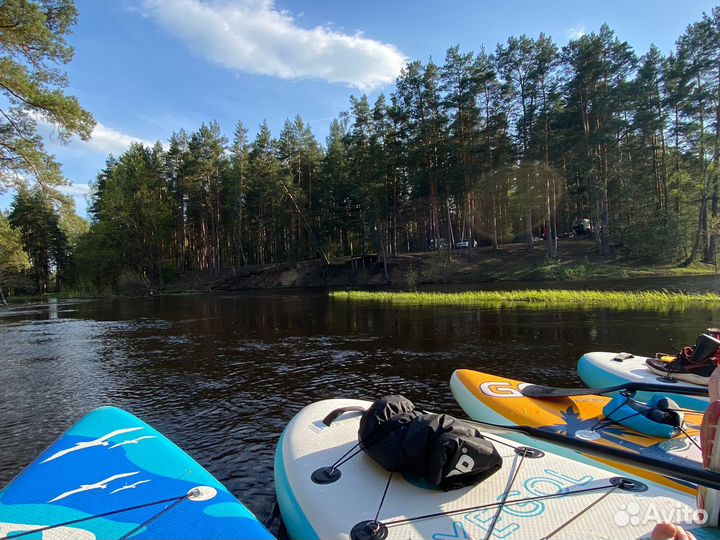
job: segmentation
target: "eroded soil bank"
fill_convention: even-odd
[[[574,239],[559,242],[559,259],[548,260],[543,244],[538,244],[531,254],[524,244],[507,245],[496,251],[486,248],[463,250],[402,254],[388,258],[387,269],[377,254],[360,257],[346,257],[333,260],[328,266],[321,260],[243,267],[234,272],[227,272],[217,278],[200,273],[185,274],[166,287],[165,292],[176,292],[192,290],[238,290],[299,287],[308,288],[380,286],[413,287],[418,285],[484,283],[508,281],[557,281],[620,278],[673,276],[715,273],[715,268],[699,263],[688,268],[670,265],[648,265],[619,258],[604,258],[595,254],[592,242]]]

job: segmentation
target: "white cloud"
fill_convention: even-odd
[[[586,27],[582,24],[580,24],[567,30],[566,34],[569,39],[574,40],[578,39],[586,34]]]
[[[90,191],[90,186],[85,183],[74,183],[70,185],[59,186],[57,189],[62,193],[76,197],[84,197],[88,195]]]
[[[393,82],[407,60],[395,46],[364,37],[360,32],[350,35],[333,30],[328,26],[318,26],[308,29],[299,27],[293,15],[275,6],[275,0],[213,0],[205,2],[198,0],[144,0],[143,13],[171,33],[182,39],[194,53],[226,68],[288,79],[310,78],[345,84],[364,90],[370,90]]]
[[[80,146],[99,153],[118,155],[126,151],[132,142],[138,142],[148,146],[153,146],[154,142],[148,141],[119,131],[108,127],[98,122],[93,131],[90,141],[74,140],[73,144]]]
[[[66,144],[60,143],[57,136],[55,126],[38,116],[35,116],[38,126],[38,132],[43,135],[46,140],[57,149],[69,149],[84,152],[90,152],[104,155],[111,154],[118,156],[127,150],[132,142],[138,142],[148,146],[153,146],[154,142],[130,135],[104,125],[98,122],[95,126],[90,140],[84,141],[75,136]]]

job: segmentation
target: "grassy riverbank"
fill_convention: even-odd
[[[606,308],[618,310],[657,310],[680,309],[688,307],[715,307],[720,305],[720,294],[687,294],[664,291],[637,291],[627,292],[584,290],[512,290],[510,291],[477,291],[454,293],[428,292],[379,292],[357,291],[338,291],[329,293],[333,300],[356,302],[376,302],[402,306],[471,306],[491,308],[537,308],[544,309],[553,307],[564,308]]]
[[[696,262],[689,266],[678,264],[654,264],[626,259],[619,256],[603,257],[596,253],[592,242],[585,239],[565,239],[558,244],[558,259],[548,259],[542,245],[538,245],[530,254],[525,245],[518,244],[503,246],[499,251],[488,248],[476,249],[473,253],[463,250],[452,252],[418,254],[408,258],[404,269],[401,261],[406,255],[398,256],[399,265],[407,285],[442,283],[476,283],[506,281],[563,281],[615,279],[642,277],[673,277],[693,275],[711,275],[716,272],[713,265]],[[393,280],[394,284],[401,284],[400,280]]]
[[[381,259],[376,256],[336,258],[327,267],[319,260],[285,264],[245,267],[211,282],[200,280],[198,274],[182,276],[177,283],[169,284],[168,290],[185,290],[203,288],[215,290],[231,290],[302,287],[307,288],[348,287],[359,288],[391,285],[397,287],[412,289],[419,285],[513,282],[541,282],[582,281],[615,279],[679,277],[694,275],[714,275],[714,266],[697,262],[690,266],[675,264],[651,264],[624,259],[618,256],[604,257],[597,255],[593,242],[586,239],[563,239],[559,244],[558,259],[548,259],[543,245],[538,244],[532,253],[528,253],[526,244],[503,245],[498,251],[485,247],[472,250],[433,252],[403,253],[390,257],[387,262],[387,279]]]

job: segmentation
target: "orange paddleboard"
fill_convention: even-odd
[[[611,401],[609,397],[593,395],[546,399],[525,397],[520,390],[529,383],[471,370],[462,369],[454,372],[451,378],[451,389],[457,401],[470,418],[476,421],[508,426],[526,426],[574,438],[592,441],[596,444],[673,462],[690,467],[701,468],[701,454],[699,448],[699,430],[702,420],[702,413],[686,410],[684,432],[672,438],[661,438],[644,434],[608,420],[603,413],[603,408]],[[640,476],[661,484],[690,493],[694,492],[695,486],[637,468],[585,455],[585,461],[593,461]],[[566,454],[581,455],[570,450],[564,450]]]

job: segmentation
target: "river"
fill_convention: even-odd
[[[266,516],[274,501],[272,473],[274,447],[283,428],[295,412],[310,402],[331,397],[375,398],[387,393],[401,393],[424,406],[461,415],[450,394],[448,380],[454,368],[469,367],[544,384],[571,385],[580,383],[574,371],[578,356],[589,350],[627,351],[650,354],[691,343],[707,326],[720,325],[720,308],[662,312],[618,312],[607,310],[497,310],[462,307],[417,308],[336,302],[320,291],[273,291],[238,294],[199,294],[130,299],[59,301],[41,305],[12,307],[0,311],[0,486],[7,482],[66,429],[91,409],[109,404],[124,408],[156,427],[205,466],[259,516]],[[718,277],[605,283],[608,288],[664,288],[694,292],[718,290]]]

